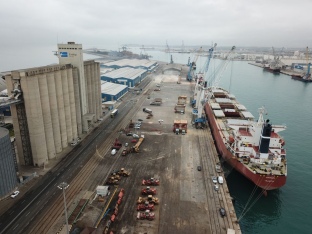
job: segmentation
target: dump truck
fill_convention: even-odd
[[[148,108],[143,108],[143,112],[147,113],[152,114],[152,110]]]
[[[187,133],[187,120],[174,120],[173,128],[173,132],[177,134],[178,136],[178,134],[182,134],[183,135]]]
[[[174,109],[175,113],[185,113],[185,104],[176,104],[175,108]]]
[[[178,104],[186,104],[187,100],[187,96],[179,96],[178,99]]]

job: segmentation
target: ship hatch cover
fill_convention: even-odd
[[[214,100],[218,103],[232,103],[232,100],[231,100],[227,98],[217,98]]]
[[[250,118],[254,119],[254,117],[250,112],[246,111],[242,111],[242,113],[245,118],[249,118],[250,120]]]
[[[225,117],[225,116],[222,110],[213,110],[215,116],[218,117]]]

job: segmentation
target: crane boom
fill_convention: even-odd
[[[201,48],[197,51],[195,56],[193,60],[190,64],[189,66],[189,70],[187,75],[187,79],[188,81],[192,81],[194,74],[194,73],[196,70],[196,63],[198,59],[199,55],[202,51],[202,47],[199,47]]]

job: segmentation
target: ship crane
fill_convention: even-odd
[[[204,124],[205,126],[206,120],[206,116],[204,112],[203,111],[205,105],[209,98],[209,94],[207,86],[209,79],[207,74],[206,72],[204,81],[201,85],[201,91],[198,100],[198,102],[196,102],[196,106],[198,106],[197,110],[193,110],[193,113],[198,115],[194,122],[196,128],[203,127]],[[214,79],[210,79],[210,88],[213,88],[218,87],[218,84],[224,72],[225,71],[230,60],[230,57],[233,53],[236,47],[234,45],[226,56],[224,61],[220,66],[218,70],[217,77],[217,79],[214,73],[213,75]]]
[[[198,58],[202,51],[202,47],[199,47],[201,48],[197,51],[193,61],[189,64],[189,70],[187,75],[187,79],[188,81],[192,81],[194,74],[194,73],[196,70],[196,63],[198,59]]]
[[[209,49],[208,54],[207,60],[206,60],[203,73],[204,77],[208,77],[208,70],[211,58],[212,58],[213,54],[214,51],[217,45],[216,42],[213,47]],[[192,102],[191,103],[192,106],[194,107],[196,103],[196,98],[199,97],[201,91],[201,87],[200,86],[202,81],[200,77],[198,79],[197,77],[194,93],[194,98]],[[196,105],[196,108],[198,108],[198,105]],[[207,80],[204,81],[207,82]]]
[[[227,68],[228,65],[230,61],[230,59],[234,52],[236,47],[234,45],[225,57],[224,60],[224,62],[220,64],[220,65],[216,70],[209,78],[207,82],[209,82],[208,85],[209,86],[214,87],[218,87],[219,85],[219,83],[224,72]]]

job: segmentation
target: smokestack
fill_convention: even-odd
[[[260,139],[259,147],[260,153],[268,153],[269,149],[270,139],[271,132],[272,130],[272,126],[273,125],[269,124],[269,120],[265,120],[267,121],[264,123]]]

